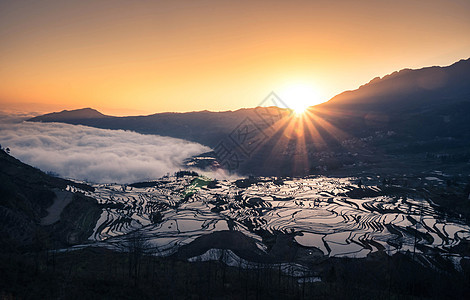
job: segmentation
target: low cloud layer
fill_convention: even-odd
[[[120,130],[105,130],[85,126],[54,123],[15,122],[0,118],[0,144],[4,147],[9,147],[13,156],[26,163],[45,171],[57,173],[62,177],[88,181],[96,183],[128,183],[158,178],[168,173],[172,173],[178,170],[182,161],[186,158],[200,153],[210,151],[209,147],[179,139],[152,135],[144,135],[133,132]]]

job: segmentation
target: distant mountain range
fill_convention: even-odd
[[[405,69],[380,78],[376,78],[357,89],[339,94],[327,102],[310,108],[303,118],[295,118],[288,110],[275,107],[242,109],[234,111],[216,112],[161,113],[145,116],[114,117],[104,115],[90,108],[48,114],[29,119],[35,122],[61,122],[110,129],[124,129],[146,134],[156,134],[194,141],[218,149],[227,142],[230,154],[237,153],[237,171],[257,175],[304,175],[310,173],[353,170],[377,168],[386,171],[390,168],[409,164],[407,160],[424,162],[428,168],[441,163],[466,163],[470,158],[470,58],[445,67],[429,67],[415,70]],[[242,130],[257,131],[258,138],[248,142],[246,134],[240,139]],[[273,125],[270,121],[277,116],[279,121]]]
[[[106,129],[120,129],[131,130],[145,134],[155,134],[180,138],[201,143],[210,147],[214,147],[218,141],[236,127],[241,120],[247,117],[256,117],[254,109],[241,109],[236,111],[218,112],[201,111],[197,112],[179,113],[159,113],[146,116],[139,116],[117,117],[104,115],[94,109],[88,108],[69,111],[65,110],[61,112],[53,113],[40,116],[31,119],[28,121],[41,122],[59,122],[84,125]]]

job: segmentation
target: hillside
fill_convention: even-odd
[[[4,249],[28,249],[32,247],[48,248],[79,243],[87,239],[89,235],[88,231],[92,230],[100,214],[101,210],[94,199],[89,198],[78,192],[67,191],[67,186],[77,189],[92,191],[92,187],[48,175],[37,169],[23,163],[4,152],[0,150],[0,244]]]

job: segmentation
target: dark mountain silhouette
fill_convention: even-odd
[[[155,134],[174,137],[194,141],[212,147],[216,146],[218,142],[233,130],[240,122],[246,118],[256,119],[257,116],[254,109],[241,109],[234,111],[215,112],[205,111],[182,113],[159,113],[146,116],[139,116],[117,117],[104,115],[95,110],[89,109],[80,109],[72,111],[66,111],[48,114],[36,117],[29,120],[35,122],[59,122],[84,125],[106,129],[118,129],[131,130],[145,134]],[[277,111],[279,109],[274,107],[268,109]]]
[[[445,67],[429,67],[415,70],[405,69],[380,78],[376,78],[357,89],[339,94],[326,103],[311,107],[303,118],[297,118],[284,109],[273,107],[268,109],[269,114],[280,115],[284,118],[273,129],[259,112],[260,108],[241,109],[236,111],[216,112],[160,113],[147,116],[114,117],[103,115],[91,109],[63,112],[36,117],[29,121],[52,122],[61,122],[86,125],[100,128],[133,130],[140,133],[164,135],[194,141],[213,148],[229,138],[234,138],[234,132],[247,122],[264,133],[260,135],[262,142],[252,152],[243,154],[243,162],[237,171],[258,175],[299,175],[351,168],[356,170],[361,166],[369,170],[374,165],[381,169],[391,167],[399,168],[411,161],[421,161],[425,158],[432,161],[420,165],[432,167],[433,163],[446,162],[462,163],[470,159],[470,118],[470,58]]]
[[[416,70],[406,69],[387,75],[382,78],[376,77],[368,83],[355,90],[341,93],[319,107],[329,108],[354,109],[396,112],[408,111],[413,109],[420,110],[428,109],[432,106],[446,104],[464,99],[469,99],[470,95],[470,59],[462,60],[446,67],[428,67]]]
[[[416,70],[405,69],[380,78],[376,78],[356,90],[344,92],[334,97],[329,101],[314,108],[318,111],[337,115],[331,121],[341,127],[348,128],[353,133],[363,130],[381,128],[389,130],[417,139],[446,137],[461,138],[469,134],[470,122],[467,116],[470,111],[470,59],[466,59],[445,67],[429,67]]]
[[[91,108],[82,108],[84,109],[70,110],[64,110],[60,112],[55,112],[47,114],[41,116],[41,121],[48,122],[66,122],[72,120],[84,120],[89,119],[104,118],[109,117]]]

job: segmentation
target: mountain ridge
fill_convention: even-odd
[[[437,101],[443,98],[449,98],[470,97],[470,83],[468,79],[470,75],[470,58],[468,59],[463,59],[448,66],[438,66],[426,67],[418,69],[403,69],[389,74],[382,77],[376,77],[367,83],[361,86],[357,89],[343,92],[335,96],[328,101],[318,106],[328,108],[345,106],[349,109],[351,105],[359,106],[363,109],[382,109],[381,104],[390,103],[408,106],[406,102],[413,102],[412,108],[417,108],[421,105],[428,105]],[[416,101],[415,99],[424,97],[428,98],[428,102]]]
[[[470,58],[445,67],[428,67],[414,70],[404,69],[373,80],[355,90],[341,93],[329,101],[309,108],[302,118],[297,118],[284,109],[273,107],[268,109],[268,119],[274,115],[282,116],[273,133],[273,128],[260,111],[265,108],[247,108],[234,111],[217,112],[161,113],[145,116],[112,117],[99,115],[94,118],[57,118],[40,116],[29,120],[48,122],[58,121],[107,129],[118,129],[131,130],[144,134],[154,134],[184,139],[215,148],[225,141],[233,141],[237,130],[248,124],[260,132],[263,142],[248,154],[244,153],[244,162],[239,171],[247,174],[275,176],[280,175],[303,175],[354,166],[384,165],[392,155],[395,160],[387,165],[396,168],[409,158],[420,161],[425,157],[434,157],[434,163],[439,163],[439,157],[451,155],[461,162],[470,156],[470,123],[468,117],[470,113]],[[232,143],[231,150],[237,152],[240,148]]]
[[[72,119],[84,119],[101,118],[110,117],[103,114],[97,110],[92,108],[87,108],[76,109],[70,110],[63,110],[59,112],[54,112],[46,114],[40,116],[41,121],[47,122],[64,121]],[[38,117],[33,117],[33,118],[29,120],[33,121]]]
[[[374,85],[381,85],[389,81],[399,78],[413,75],[417,72],[428,72],[439,73],[449,69],[458,68],[457,72],[470,72],[470,58],[466,58],[458,61],[446,66],[431,66],[415,69],[405,68],[380,77],[378,76],[372,79],[368,82],[360,86],[356,89],[343,91],[325,102],[311,107],[316,107],[328,106],[344,95],[348,95],[352,93],[361,91]],[[205,110],[184,112],[159,112],[146,115],[124,116],[119,117],[110,115],[106,115],[93,108],[88,107],[70,110],[63,110],[59,112],[54,112],[45,114],[31,118],[29,121],[38,121],[49,122],[53,119],[58,120],[96,118],[112,117],[117,118],[146,117],[161,115],[201,114],[204,113],[234,113],[246,110],[251,110],[257,108],[242,108],[234,110],[214,111]],[[438,88],[443,84],[446,79],[437,75],[432,78],[422,79],[418,84],[424,89],[433,90]],[[465,76],[458,76],[462,81],[470,84],[469,80],[465,80]],[[465,96],[470,94],[470,88],[469,91],[465,91]]]

